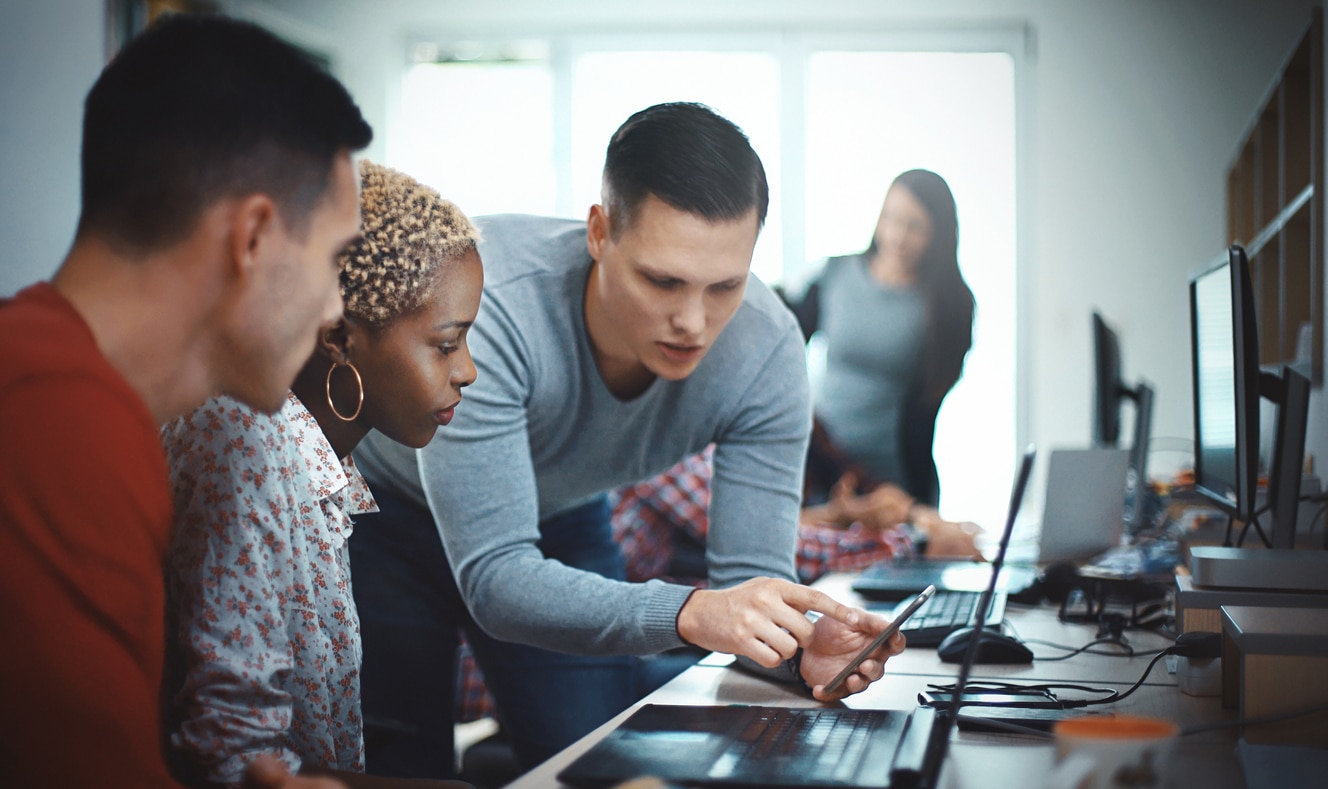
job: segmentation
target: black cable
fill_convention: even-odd
[[[1138,689],[1144,682],[1149,675],[1156,664],[1167,655],[1172,654],[1174,650],[1169,648],[1160,652],[1150,661],[1143,674],[1135,684],[1115,698],[1102,701],[1093,700],[1088,702],[1090,704],[1097,704],[1115,702],[1125,699]]]
[[[1052,657],[1033,657],[1034,661],[1049,662],[1063,660],[1083,653],[1114,657],[1130,657],[1152,655],[1154,651],[1138,653],[1125,641],[1122,635],[1116,634],[1108,638],[1100,638],[1080,647],[1071,647],[1039,639],[1023,639],[1009,620],[1002,620],[1002,627],[1008,629],[1014,637],[1022,643],[1031,643],[1040,644],[1054,648],[1068,651],[1068,654]],[[1126,650],[1125,653],[1094,650],[1090,648],[1101,645],[1109,645],[1118,646]]]
[[[1058,705],[1054,708],[1069,709],[1079,708],[1094,704],[1102,704],[1117,700],[1119,692],[1113,688],[1104,688],[1068,683],[1021,684],[991,680],[970,683],[964,688],[965,695],[981,696],[985,694],[1039,697]],[[1101,699],[1060,699],[1052,692],[1059,689],[1104,694]],[[960,700],[961,705],[991,707],[1030,706],[1027,704],[991,704]],[[936,692],[954,694],[954,684],[943,685],[929,684],[929,688]]]
[[[1112,688],[1098,688],[1068,683],[1048,683],[1033,685],[992,681],[971,683],[965,687],[965,694],[983,695],[983,693],[1034,696],[1038,695],[1061,704],[1063,709],[1068,709],[1119,702],[1128,697],[1142,686],[1153,669],[1162,658],[1178,652],[1174,646],[1157,653],[1148,664],[1140,678],[1129,688],[1123,692],[1119,692]],[[1062,700],[1057,698],[1052,691],[1057,689],[1077,690],[1086,692],[1108,694],[1101,698]],[[954,693],[954,685],[941,685],[929,684],[930,688],[938,692]],[[993,704],[980,706],[996,707],[1017,705],[1000,705]]]
[[[1158,650],[1136,651],[1128,644],[1109,638],[1095,640],[1081,647],[1070,647],[1039,639],[1024,639],[1023,644],[1039,644],[1062,650],[1070,650],[1068,654],[1054,657],[1042,657],[1034,656],[1034,661],[1053,661],[1062,660],[1083,653],[1102,656],[1128,658],[1151,656],[1166,650]],[[1089,648],[1100,645],[1111,645],[1118,646],[1128,651],[1125,652],[1116,652],[1093,650]]]
[[[1041,644],[1059,649],[1066,649],[1071,650],[1063,655],[1051,657],[1033,656],[1034,660],[1040,662],[1049,662],[1063,660],[1085,653],[1107,656],[1128,657],[1133,656],[1133,648],[1115,638],[1099,638],[1083,646],[1077,648],[1060,645],[1036,639],[1030,639],[1023,642]],[[1097,651],[1091,651],[1092,647],[1106,644],[1118,646],[1129,651],[1125,653]]]

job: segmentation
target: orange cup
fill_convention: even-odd
[[[1047,785],[1055,789],[1114,789],[1118,787],[1148,788],[1174,786],[1169,771],[1172,751],[1180,729],[1174,722],[1157,718],[1125,715],[1070,718],[1057,722],[1053,729],[1057,750],[1057,761]]]

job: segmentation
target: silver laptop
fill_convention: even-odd
[[[1088,559],[1118,545],[1122,534],[1129,452],[1123,449],[1093,448],[1089,449],[1054,449],[1049,454],[1045,499],[1038,542],[1038,561],[1043,563],[1056,561]]]

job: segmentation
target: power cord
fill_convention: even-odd
[[[961,699],[960,706],[1000,707],[1028,707],[1062,709],[1073,709],[1117,700],[1119,692],[1113,688],[1103,688],[1067,683],[1022,684],[994,681],[970,682],[964,687],[964,696],[994,695],[1020,697],[1018,701],[987,702]],[[1055,690],[1072,690],[1103,695],[1098,699],[1061,699],[1055,695]],[[955,684],[928,684],[929,688],[936,693],[954,694]]]
[[[1099,688],[1067,683],[1020,684],[994,681],[971,683],[965,689],[965,694],[971,693],[975,695],[990,694],[1037,697],[1056,704],[1062,708],[1069,709],[1118,702],[1130,696],[1142,686],[1157,663],[1167,656],[1173,655],[1191,658],[1215,658],[1221,656],[1221,635],[1216,633],[1191,632],[1180,635],[1173,645],[1156,653],[1136,682],[1123,692],[1110,688]],[[1055,690],[1076,690],[1085,692],[1105,694],[1100,698],[1062,700],[1055,696]],[[1030,706],[1030,702],[996,703],[967,702],[960,698],[959,704],[994,707],[1007,706]],[[928,685],[935,691],[953,693],[955,688],[951,685]]]
[[[1129,696],[1142,686],[1154,667],[1160,660],[1169,655],[1191,658],[1208,659],[1220,657],[1222,650],[1221,634],[1195,631],[1181,634],[1176,640],[1174,645],[1161,651],[1149,662],[1139,680],[1123,693],[1109,701],[1119,701]],[[1104,701],[1091,703],[1108,703]]]
[[[1152,655],[1163,650],[1150,650],[1137,653],[1124,634],[1127,625],[1124,615],[1114,614],[1105,614],[1099,624],[1098,638],[1080,647],[1073,647],[1039,639],[1023,639],[1008,620],[1004,620],[1002,625],[1024,644],[1038,644],[1062,650],[1067,650],[1067,654],[1050,657],[1034,655],[1032,660],[1040,662],[1051,662],[1064,660],[1083,653],[1111,657],[1133,658]],[[1115,646],[1125,651],[1120,652],[1092,649],[1101,646]]]

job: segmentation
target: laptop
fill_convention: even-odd
[[[557,775],[560,782],[587,789],[612,786],[635,777],[651,776],[682,786],[847,787],[869,789],[934,788],[954,724],[954,709],[920,706],[912,711],[851,709],[846,707],[702,706],[646,704]],[[1010,502],[1007,521],[985,594],[991,597],[1032,467],[1032,449],[1025,453]],[[960,698],[978,651],[972,647],[965,655],[956,680],[956,697]]]
[[[997,589],[987,609],[986,626],[1000,627],[1009,595],[1028,589],[1038,577],[1034,564],[1093,557],[1118,544],[1122,532],[1129,454],[1128,450],[1096,449],[1058,449],[1050,452],[1043,517],[1034,556],[1028,556],[1029,563],[1003,566]],[[869,601],[895,603],[916,594],[928,585],[935,585],[940,592],[902,628],[912,646],[936,646],[952,631],[972,625],[976,619],[978,595],[990,576],[989,564],[970,561],[932,561],[921,558],[884,561],[864,570],[851,584],[853,590]],[[891,605],[893,615],[899,608]]]
[[[1122,536],[1129,457],[1129,450],[1106,448],[1087,449],[1055,449],[1050,452],[1044,505],[1039,536],[1037,561],[1041,563],[1088,559],[1118,545]]]

